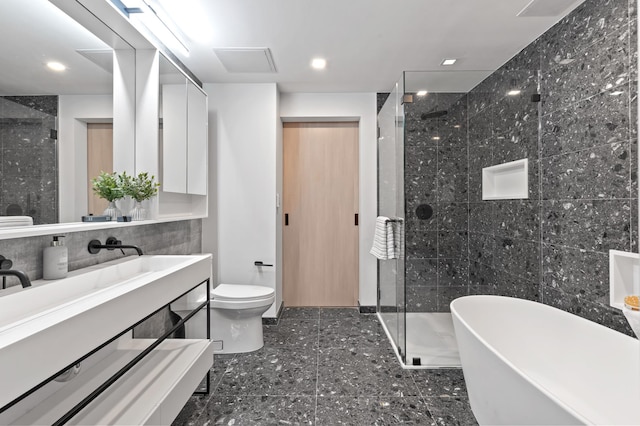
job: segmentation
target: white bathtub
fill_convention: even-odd
[[[481,425],[563,425],[586,424],[611,425],[640,425],[640,344],[637,340],[590,321],[549,306],[525,300],[498,296],[468,296],[453,300],[451,310],[472,411]]]

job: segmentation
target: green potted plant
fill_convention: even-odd
[[[95,194],[101,198],[105,199],[109,202],[109,206],[104,210],[103,215],[111,217],[111,220],[117,220],[117,217],[121,215],[120,210],[116,207],[115,201],[124,197],[125,195],[121,182],[120,176],[116,172],[112,173],[107,173],[103,171],[100,175],[91,180],[93,190]]]
[[[155,176],[151,175],[151,176],[146,172],[140,173],[136,176],[130,176],[123,172],[120,176],[124,193],[124,194],[129,196],[135,201],[135,205],[130,214],[132,216],[132,220],[144,220],[146,217],[146,211],[142,206],[142,201],[147,200],[157,195],[160,184],[155,181]]]

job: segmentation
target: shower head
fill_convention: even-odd
[[[425,113],[421,114],[421,120],[425,120],[429,119],[438,118],[448,114],[448,110],[439,110],[441,111],[436,111],[428,113]]]

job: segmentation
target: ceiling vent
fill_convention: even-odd
[[[108,72],[113,74],[113,50],[109,49],[77,49],[76,52],[88,59],[92,62]]]
[[[550,17],[563,16],[565,11],[571,6],[577,3],[581,3],[583,1],[576,2],[576,0],[532,0],[516,15],[519,17]]]
[[[222,64],[229,73],[273,73],[277,72],[274,61],[269,48],[214,48],[214,52]]]

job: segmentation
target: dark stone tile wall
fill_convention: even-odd
[[[33,217],[34,224],[58,223],[58,179],[56,141],[50,137],[51,131],[56,129],[58,102],[58,96],[0,96],[0,215],[24,215]]]
[[[465,126],[467,107],[466,94],[446,93],[437,93],[424,96],[413,96],[413,103],[405,103],[405,222],[406,272],[405,276],[407,312],[419,312],[448,311],[450,301],[467,292],[468,274],[468,175],[467,144]],[[418,207],[428,205],[434,213],[428,218],[420,218],[417,213]]]
[[[631,335],[631,331],[620,313],[608,306],[608,250],[637,251],[637,135],[636,84],[637,48],[635,43],[637,22],[630,14],[630,2],[617,0],[601,1],[587,0],[584,4],[513,58],[469,93],[469,200],[470,294],[495,294],[527,298],[564,309]],[[525,158],[529,158],[529,200],[482,201],[481,184],[482,167]],[[521,89],[519,97],[505,95],[512,88]],[[540,93],[542,102],[531,102],[532,93]]]
[[[608,0],[604,1],[588,1],[544,35],[538,42],[541,76],[540,82],[542,97],[539,154],[541,175],[540,205],[541,253],[540,300],[628,334],[633,335],[620,312],[608,306],[609,292],[608,250],[637,251],[637,94],[637,21],[635,15],[635,1]]]
[[[390,94],[391,93],[386,92],[384,93],[377,93],[377,113],[379,113],[382,107],[386,101]]]
[[[531,95],[539,92],[539,67],[538,42],[535,42],[469,92],[468,142],[469,150],[469,220],[470,294],[497,294],[539,301],[539,282],[541,274],[540,217],[540,170],[538,148],[539,103],[532,102]],[[529,158],[529,188],[528,199],[482,201],[482,168],[516,160]],[[519,95],[510,96],[506,93],[514,88],[522,91]]]
[[[635,0],[588,0],[460,99],[458,107],[442,107],[443,101],[431,94],[405,105],[406,119],[405,153],[406,221],[406,284],[408,311],[446,311],[451,298],[466,294],[494,294],[519,297],[555,306],[633,336],[621,312],[609,307],[608,250],[638,251],[637,138],[637,25]],[[482,168],[523,158],[529,158],[529,199],[482,201]],[[434,205],[434,218],[419,222],[412,213],[420,202]],[[447,108],[448,114],[438,119],[425,119],[425,114]],[[462,127],[445,126],[457,114]],[[518,97],[505,95],[511,88],[522,90]],[[541,102],[531,102],[533,93],[541,94]],[[458,130],[459,137],[444,132]]]

